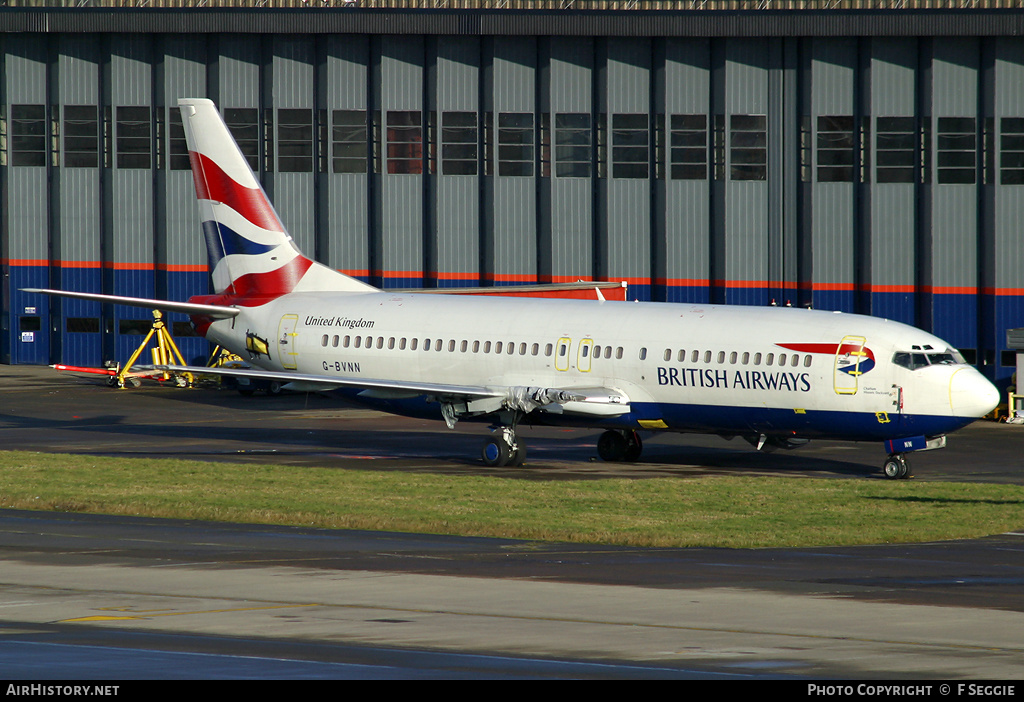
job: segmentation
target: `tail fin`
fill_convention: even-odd
[[[315,291],[371,292],[375,288],[315,262],[303,255],[294,244],[212,101],[198,98],[178,99],[190,158],[215,291],[233,296],[268,299],[292,292]]]

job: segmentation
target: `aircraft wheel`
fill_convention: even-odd
[[[499,467],[508,465],[513,456],[511,448],[501,435],[496,435],[485,440],[481,450],[481,456],[484,464],[490,467]]]
[[[279,381],[270,381],[266,393],[273,396],[280,395],[282,391],[282,383]]]
[[[622,433],[612,430],[607,430],[599,438],[597,444],[598,455],[605,461],[610,462],[620,462],[626,460],[629,453],[629,444],[626,438]]]
[[[512,454],[507,464],[508,466],[519,467],[525,463],[527,451],[526,446],[524,443],[517,441],[515,450]]]
[[[643,448],[641,439],[637,431],[631,431],[625,433],[627,447],[624,459],[628,462],[635,462],[640,458]]]
[[[887,459],[883,467],[883,471],[887,478],[892,479],[906,479],[909,475],[909,466],[905,457],[901,454],[892,454]]]

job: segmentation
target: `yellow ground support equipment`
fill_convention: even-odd
[[[151,349],[152,365],[187,365],[168,331],[161,310],[152,310],[154,321],[144,340],[128,360],[124,367],[120,368],[108,381],[110,385],[123,389],[126,381],[137,387],[143,377],[155,378],[159,376],[164,381],[173,380],[180,388],[189,386],[195,381],[191,373],[178,375],[156,370],[146,370],[132,373],[131,369],[145,350],[155,335],[157,344]]]

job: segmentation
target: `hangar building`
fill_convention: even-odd
[[[1015,362],[1005,331],[1024,325],[1024,19],[1019,2],[748,1],[384,0],[293,2],[166,0],[132,3],[7,1],[0,9],[0,229],[2,236],[2,362],[98,365],[106,359],[125,360],[150,325],[148,311],[25,294],[20,287],[54,287],[181,300],[208,290],[205,256],[176,99],[197,96],[214,98],[301,250],[329,265],[384,288],[475,286],[578,280],[627,280],[632,298],[717,304],[787,304],[884,316],[927,329],[950,341],[993,379],[1008,380]],[[174,317],[174,332],[189,358],[204,353],[205,342],[189,337],[185,317]]]

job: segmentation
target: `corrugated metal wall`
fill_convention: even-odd
[[[269,34],[99,34],[4,35],[1,39],[3,132],[0,173],[4,269],[4,360],[16,363],[68,362],[95,365],[109,358],[124,359],[142,337],[148,313],[24,296],[18,287],[44,285],[181,299],[206,290],[205,258],[174,103],[179,96],[210,96],[218,102],[300,248],[334,267],[385,287],[452,286],[626,278],[639,299],[754,304],[800,304],[883,315],[930,329],[964,349],[994,376],[1009,376],[1004,330],[1024,325],[1024,274],[1018,228],[1024,214],[1024,40],[1017,38],[731,38]],[[184,340],[189,356],[203,351],[201,341]]]

